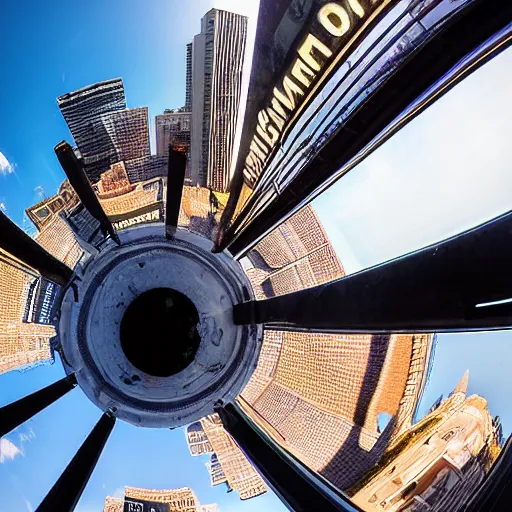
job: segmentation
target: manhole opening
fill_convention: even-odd
[[[196,308],[190,299],[176,290],[165,288],[158,288],[143,293],[132,302],[127,309],[122,319],[120,332],[121,346],[128,360],[138,369],[150,375],[161,377],[167,377],[178,373],[186,368],[194,359],[200,343],[200,338],[197,328],[199,320],[199,315]]]

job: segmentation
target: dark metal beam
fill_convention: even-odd
[[[56,483],[44,499],[37,509],[37,512],[72,512],[75,508],[87,484],[113,428],[115,424],[115,418],[110,411],[104,413]]]
[[[374,333],[389,332],[442,332],[512,328],[512,274],[509,269],[512,258],[512,211],[478,227],[440,243],[372,268],[320,286],[261,301],[251,301],[234,307],[234,320],[236,324],[256,323],[318,331]]]
[[[467,504],[461,509],[465,512],[509,512],[511,508],[512,496],[512,436],[510,436],[501,451],[490,471]]]
[[[234,254],[244,254],[257,240],[301,206],[306,199],[311,197],[369,144],[377,138],[406,108],[427,91],[465,57],[494,35],[508,26],[512,15],[512,4],[507,0],[480,0],[464,8],[429,41],[422,46],[359,107],[354,115],[344,124],[342,129],[321,149],[280,194],[243,229],[240,228],[259,195],[253,196],[248,200],[244,209],[225,233],[219,233],[222,239],[215,247],[218,252],[227,248]],[[443,89],[442,94],[436,94],[424,102],[421,108],[407,118],[407,123],[454,86],[459,80],[453,80]],[[509,37],[494,53],[498,53],[511,44]],[[469,70],[476,69],[488,59],[482,59]]]
[[[0,212],[0,248],[6,251],[13,256],[39,272],[45,278],[63,286],[70,281],[73,275],[73,271],[66,265],[46,251],[45,249],[29,236],[5,215],[4,213]]]
[[[166,238],[171,240],[174,236],[177,228],[185,176],[187,159],[184,153],[174,150],[170,144],[169,149],[168,174],[167,187],[166,207],[165,230]]]
[[[105,236],[109,235],[119,246],[120,240],[115,230],[100,204],[99,200],[90,183],[83,167],[76,156],[71,146],[66,142],[62,140],[54,149],[60,163],[71,185],[75,191],[83,205],[90,213],[95,218],[99,221],[102,231]]]
[[[272,441],[261,433],[258,427],[248,418],[239,405],[231,403],[223,407],[215,408],[225,428],[234,439],[240,448],[251,461],[268,484],[289,509],[298,512],[321,511],[325,512],[344,511],[356,512],[362,510],[353,504],[338,491],[299,461],[279,447]]]
[[[77,384],[73,373],[67,377],[58,381],[53,384],[23,398],[17,401],[0,408],[0,438],[8,433],[53,403],[74,388]]]

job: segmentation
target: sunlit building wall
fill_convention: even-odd
[[[190,135],[191,113],[180,109],[175,111],[165,111],[164,114],[157,115],[155,119],[156,138],[157,148],[157,154],[161,156],[168,156],[169,152],[169,144],[171,144],[177,149],[186,153],[188,158],[190,151]]]
[[[163,490],[158,490],[129,487],[125,487],[125,498],[121,498],[107,497],[105,503],[103,512],[122,512],[126,502],[138,503],[139,502],[150,504],[163,504],[167,506],[169,511],[176,512],[220,512],[216,504],[206,505],[201,505],[193,490],[187,487],[177,489]]]
[[[285,446],[308,465],[325,476],[334,484],[343,489],[350,487],[379,457],[386,445],[411,425],[427,377],[433,337],[429,335],[396,335],[388,336],[323,334],[266,330],[257,368],[241,396],[249,414]],[[257,299],[263,299],[323,284],[344,277],[343,267],[330,243],[318,217],[311,206],[306,206],[283,223],[258,243],[243,263]],[[382,413],[394,418],[384,432],[380,432],[378,422]]]
[[[37,307],[38,287],[41,283],[39,275],[5,252],[0,250],[0,374],[51,359],[50,340],[56,334],[53,326],[27,322],[33,319],[33,310]]]
[[[51,222],[44,226],[40,232],[35,237],[37,242],[52,255],[64,263],[72,269],[74,268],[82,256],[84,251],[71,227],[66,221],[61,214],[55,216]]]
[[[194,38],[192,56],[192,127],[191,150],[191,178],[195,182],[218,191],[226,191],[229,184],[229,177],[240,100],[243,64],[245,51],[247,31],[247,17],[213,8],[203,18],[201,24],[201,33]]]
[[[467,372],[450,397],[415,425],[407,430],[388,448],[376,467],[367,472],[351,491],[355,502],[365,510],[424,512],[459,511],[485,476],[500,451],[496,429],[488,409],[486,400],[478,395],[467,396],[468,373]]]
[[[194,456],[212,453],[211,457],[207,464],[207,468],[210,474],[212,485],[227,483],[229,488],[238,492],[243,501],[267,492],[267,487],[250,462],[223,427],[218,415],[214,414],[206,417],[195,423],[188,426],[186,432],[187,443],[190,453]]]
[[[238,492],[241,500],[249,499],[267,492],[267,488],[265,484],[250,462],[223,427],[219,417],[216,415],[211,415],[201,420],[201,424],[210,442],[220,464],[230,488]]]
[[[251,283],[257,300],[280,295],[326,283],[345,276],[343,267],[336,254],[318,217],[311,206],[307,205],[271,232],[250,251],[245,265],[246,273]]]
[[[187,445],[192,456],[196,456],[213,453],[213,449],[209,440],[199,421],[188,426],[186,430]]]

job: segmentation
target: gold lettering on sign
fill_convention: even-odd
[[[315,75],[313,71],[312,71],[300,58],[296,60],[291,72],[292,76],[307,87],[309,87]]]
[[[340,5],[334,3],[330,3],[323,6],[318,13],[318,20],[327,31],[332,35],[336,37],[340,37],[346,33],[350,28],[350,18],[346,10]]]
[[[254,185],[262,172],[266,162],[277,143],[281,137],[286,124],[310,88],[333,54],[332,50],[312,33],[308,33],[298,48],[296,58],[282,80],[280,86],[274,87],[270,103],[258,113],[256,129],[251,142],[249,152],[246,158],[243,173],[244,177],[249,184]],[[376,4],[383,3],[385,0],[370,0],[366,2],[359,0],[347,0],[336,2],[329,2],[322,6],[317,14],[317,19],[323,29],[334,38],[345,36],[354,30],[355,23],[352,23],[350,13],[361,19],[373,11]],[[367,13],[363,7],[365,3],[371,7]],[[336,51],[342,51],[334,40]],[[323,39],[327,34],[322,34]]]
[[[274,96],[290,111],[294,111],[296,104],[296,97],[304,95],[304,91],[297,85],[287,76],[284,77],[283,84],[284,94],[276,88],[274,90]]]
[[[274,146],[278,139],[280,134],[278,131],[270,122],[269,116],[265,110],[261,110],[258,116],[259,126],[257,127],[257,131],[263,139],[270,147]]]
[[[313,54],[313,48],[328,58],[332,56],[332,51],[312,34],[308,34],[305,41],[301,46],[298,51],[299,56],[309,65],[309,67],[316,71],[320,71],[322,64],[316,60]]]

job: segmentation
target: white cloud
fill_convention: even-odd
[[[4,202],[0,202],[0,211],[6,212],[7,210],[6,206]]]
[[[29,500],[25,499],[24,499],[26,507],[28,512],[34,512],[33,506],[32,505]]]
[[[24,442],[29,442],[35,439],[35,434],[32,428],[29,428],[28,432],[25,433],[25,432],[19,434],[19,439],[21,444],[26,443]]]
[[[0,153],[0,174],[5,175],[14,172],[14,165],[11,164],[7,159],[1,151]]]
[[[2,438],[0,441],[0,464],[8,460],[12,460],[18,456],[23,454],[22,452],[16,445],[6,438]]]

